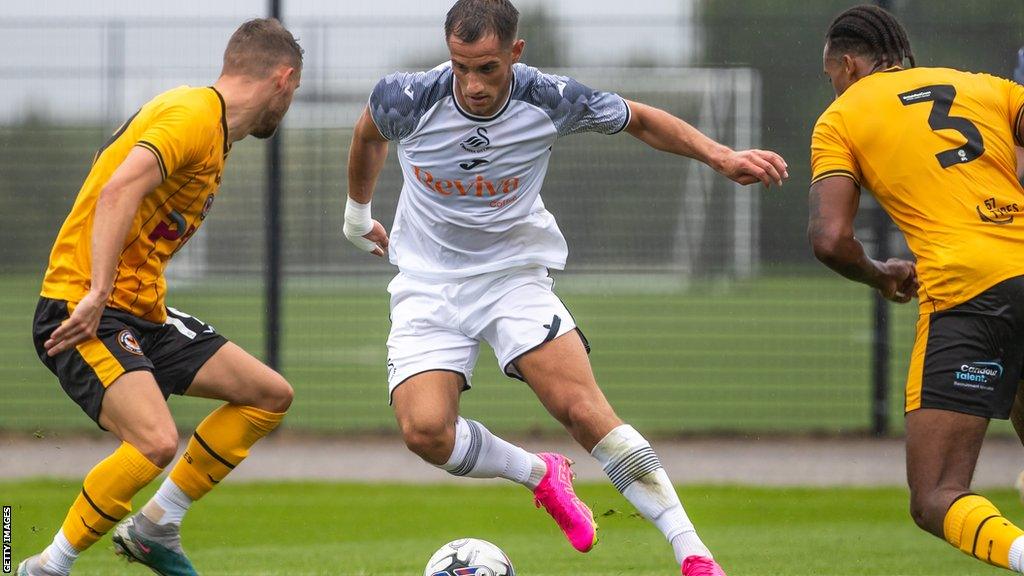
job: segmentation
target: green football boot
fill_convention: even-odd
[[[130,562],[137,562],[147,567],[160,576],[199,576],[181,547],[178,525],[157,525],[141,514],[135,514],[117,526],[112,537],[115,553],[126,558]]]

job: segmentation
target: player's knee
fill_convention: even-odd
[[[937,490],[930,491],[912,490],[910,500],[910,514],[917,527],[934,534],[941,534],[943,521],[948,505],[943,505],[941,492]]]
[[[920,499],[912,497],[910,501],[910,515],[917,526],[922,529],[927,530],[927,511],[925,506]]]
[[[267,400],[270,404],[268,410],[273,412],[282,413],[288,410],[294,398],[294,390],[290,384],[282,377],[279,376],[271,387]]]
[[[294,398],[294,391],[291,385],[281,375],[274,372],[272,377],[259,387],[260,391],[259,397],[252,404],[258,408],[271,412],[280,413],[286,412],[289,408]]]
[[[178,447],[178,435],[176,429],[172,427],[166,430],[153,430],[144,437],[132,442],[135,447],[149,460],[155,465],[161,468],[168,466],[175,457]]]
[[[428,462],[435,465],[440,465],[446,462],[451,453],[454,440],[454,427],[438,420],[414,420],[410,419],[400,423],[404,441],[409,450],[415,453]]]

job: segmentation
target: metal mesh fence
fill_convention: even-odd
[[[557,290],[594,346],[592,358],[598,380],[621,416],[645,430],[663,432],[852,432],[870,427],[872,314],[870,291],[836,277],[813,261],[804,239],[808,137],[814,120],[830,101],[827,83],[821,81],[820,39],[832,15],[850,3],[748,2],[680,3],[692,7],[662,19],[624,15],[556,16],[524,9],[527,62],[575,76],[588,84],[665,108],[730,145],[774,147],[788,158],[792,179],[782,191],[739,189],[693,162],[651,151],[628,136],[572,136],[557,143],[543,196],[570,243],[569,269],[557,275]],[[120,122],[156,93],[180,84],[206,85],[216,79],[222,47],[237,24],[252,13],[224,19],[0,19],[0,31],[15,50],[0,50],[0,215],[0,361],[5,369],[0,428],[19,430],[92,427],[34,355],[29,328],[49,247],[81,184],[94,151]],[[446,58],[438,19],[365,17],[287,19],[307,51],[301,88],[284,126],[282,371],[297,389],[288,427],[322,431],[380,430],[394,426],[386,400],[385,365],[390,267],[355,251],[340,234],[346,155],[353,124],[377,78],[395,69],[422,69]],[[206,224],[171,266],[169,304],[212,323],[219,331],[258,356],[264,350],[265,144],[250,139],[234,145],[216,206]],[[951,16],[989,26],[985,41],[960,41],[954,55],[934,40],[953,26],[920,2],[900,3],[920,60],[1009,75],[1014,46],[1024,44],[1021,7],[1013,0],[1001,15],[986,8]],[[557,429],[524,384],[503,377],[486,349],[477,367],[474,390],[463,398],[465,412],[497,430],[526,432]],[[900,306],[892,319],[892,415],[899,415],[915,310]],[[389,227],[402,178],[392,153],[375,194],[374,213]],[[185,428],[214,408],[209,401],[173,397],[172,410]],[[598,47],[594,38],[619,39]]]

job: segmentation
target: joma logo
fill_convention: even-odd
[[[491,161],[481,158],[477,158],[475,159],[459,163],[459,167],[466,171],[470,171],[482,165],[489,164]]]

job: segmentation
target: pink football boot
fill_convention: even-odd
[[[554,519],[574,548],[581,552],[589,552],[597,542],[597,526],[591,510],[576,496],[572,484],[574,476],[570,468],[572,461],[563,455],[552,453],[541,453],[537,455],[547,464],[547,471],[534,492],[536,506],[544,508]]]
[[[725,572],[713,559],[702,556],[693,555],[684,559],[681,566],[681,572],[683,576],[726,576]]]

